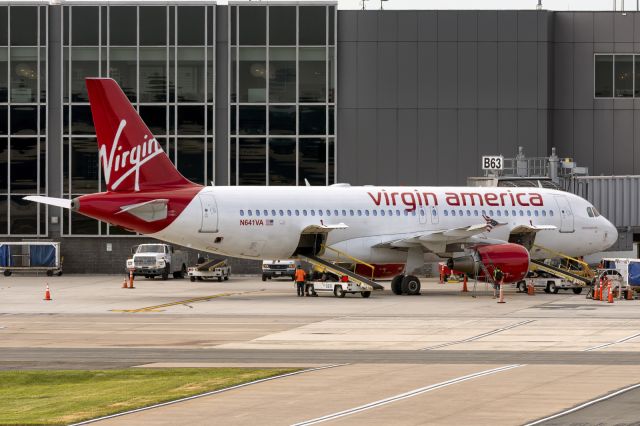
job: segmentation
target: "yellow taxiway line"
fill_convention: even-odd
[[[109,311],[116,312],[130,313],[153,312],[162,312],[164,308],[180,305],[186,305],[191,303],[211,300],[217,298],[225,297],[244,294],[253,293],[261,291],[265,291],[263,290],[245,292],[223,293],[212,295],[199,297],[183,300],[157,305],[134,309],[124,309],[120,310],[114,309]]]

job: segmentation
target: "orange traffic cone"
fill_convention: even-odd
[[[130,271],[129,284],[128,288],[130,289],[134,289],[134,278],[133,271]]]
[[[626,294],[626,300],[634,300],[634,293],[632,289],[630,288],[628,288]]]
[[[468,292],[467,284],[468,278],[467,280],[467,276],[465,273],[464,278],[462,292]]]
[[[121,288],[125,288],[124,289],[128,288],[127,278],[125,277]]]
[[[599,299],[600,301],[604,301],[604,286],[601,286],[598,293],[599,295]]]
[[[531,296],[535,295],[535,287],[532,280],[530,281],[529,282],[527,288],[527,294]]]
[[[43,300],[47,301],[51,301],[51,295],[48,283],[46,286],[45,295]]]
[[[612,292],[611,284],[609,284],[608,289],[607,299],[607,303],[614,303],[613,290]]]

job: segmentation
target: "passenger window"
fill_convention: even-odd
[[[274,210],[271,211],[272,216],[276,216],[276,211]]]
[[[310,210],[310,212],[311,216],[315,216],[315,210],[311,209],[313,210]]]
[[[436,216],[437,214],[437,212],[435,208],[433,209],[432,210],[432,216]]]
[[[240,210],[240,216],[244,216],[244,210]]]
[[[365,216],[369,216],[369,210],[368,209],[363,212],[365,212]]]
[[[540,211],[536,210],[535,209],[534,214],[537,218],[539,216],[539,212]]]
[[[415,209],[411,211],[412,216],[414,216],[415,218],[416,214],[416,210]]]
[[[446,210],[442,211],[444,212],[444,216],[448,216],[448,211]]]
[[[292,216],[292,211],[291,210],[287,210],[287,214],[288,216]]]
[[[470,210],[468,210],[466,211],[467,215],[467,216],[471,216],[471,214]]]
[[[451,214],[452,216],[456,216],[456,211],[455,210],[451,210]]]
[[[530,217],[531,217],[531,211],[529,210],[527,210],[527,216]]]
[[[284,216],[284,211],[283,210],[279,210],[279,216]]]
[[[298,216],[300,215],[299,209],[298,211],[296,208],[295,213],[295,215]]]
[[[247,212],[248,216],[252,216],[252,210],[248,210]]]
[[[494,214],[493,210],[489,210],[489,215],[491,216],[495,215]]]
[[[346,216],[346,210],[342,210],[342,212],[341,210],[342,216]],[[336,214],[337,216],[337,213]]]
[[[354,216],[354,210],[350,210],[350,216]]]
[[[508,217],[509,215],[509,211],[507,210],[504,211],[504,216]]]
[[[497,215],[497,216],[501,216],[502,215],[500,210],[498,210],[496,211]]]
[[[264,209],[266,210],[263,210],[264,216],[268,216],[268,210]]]
[[[320,210],[318,210],[318,214],[319,216],[323,216],[323,212],[320,208]]]
[[[486,216],[486,211],[484,210],[482,210],[482,216]]]
[[[385,216],[385,211],[383,210],[381,210],[380,213],[381,216]]]
[[[260,210],[256,210],[256,216],[260,216],[261,214]]]
[[[402,215],[400,213],[400,210],[396,210],[396,215],[398,216]],[[390,211],[391,213],[391,210]]]
[[[478,216],[479,215],[479,211],[478,210],[474,210],[474,216]]]
[[[362,211],[361,210],[357,210],[357,214],[358,216],[362,216]]]
[[[372,212],[373,216],[377,216],[377,211],[376,210],[372,210]]]
[[[307,216],[307,211],[308,210],[304,209],[302,211],[303,216]]]
[[[519,214],[521,217],[524,216],[524,212],[525,211],[521,210],[520,209]]]
[[[546,217],[547,213],[546,215],[546,210],[542,210],[542,216],[545,217]]]
[[[550,209],[549,214],[552,218],[554,215],[554,214],[553,210],[551,210]]]
[[[516,217],[515,216],[517,215],[515,210],[512,210],[512,216]]]
[[[425,212],[424,209],[420,209],[420,216],[425,216]]]
[[[404,216],[408,216],[409,215],[409,211],[408,210],[404,210]]]

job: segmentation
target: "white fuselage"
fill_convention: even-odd
[[[204,187],[174,222],[162,231],[152,235],[159,239],[205,251],[231,256],[255,259],[270,259],[289,258],[296,250],[302,233],[310,227],[329,227],[326,244],[370,263],[401,263],[406,261],[406,251],[376,246],[393,241],[445,230],[451,230],[485,223],[484,215],[502,224],[475,237],[489,241],[508,241],[511,231],[519,226],[556,228],[536,232],[535,244],[572,256],[580,256],[602,251],[611,246],[617,239],[617,229],[603,216],[589,214],[590,203],[570,193],[540,188],[420,187],[355,187],[336,185],[327,187]],[[532,253],[532,258],[549,257],[547,253]],[[327,252],[324,257],[331,258],[331,253]]]

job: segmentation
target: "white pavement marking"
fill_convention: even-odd
[[[524,366],[524,364],[514,364],[470,374],[413,390],[377,401],[366,404],[346,410],[331,414],[297,423],[291,426],[304,426],[316,424],[336,419],[354,414],[416,396],[462,382]]]
[[[636,333],[636,334],[620,339],[614,342],[603,344],[585,349],[582,351],[591,351],[606,347],[612,346],[617,344],[622,343],[640,336],[640,333]]]
[[[347,362],[342,364],[333,364],[320,367],[312,368],[261,379],[221,389],[191,396],[175,400],[157,404],[101,417],[92,419],[77,423],[72,424],[69,426],[78,426],[92,423],[108,419],[126,415],[148,410],[174,404],[221,393],[249,386],[269,381],[297,375],[310,372],[332,368],[349,365]]]
[[[497,329],[478,335],[474,336],[464,339],[456,341],[449,342],[428,347],[419,349],[424,351],[427,350],[431,350],[454,345],[473,341],[495,334],[530,323],[536,320],[526,320],[501,328]]]
[[[530,423],[525,424],[524,426],[532,426],[569,414],[587,407],[600,402],[611,398],[621,394],[635,389],[640,387],[640,383],[638,383],[604,396],[584,403],[580,405],[556,414],[540,419]]]

